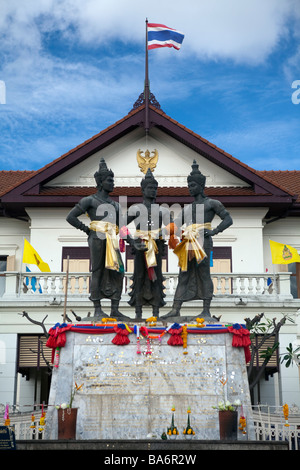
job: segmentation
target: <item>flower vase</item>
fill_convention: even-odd
[[[58,411],[58,439],[65,439],[69,440],[72,439],[76,439],[77,410],[78,412],[78,408],[68,408],[64,409],[60,408],[56,411]]]
[[[219,424],[220,440],[237,440],[238,418],[238,413],[239,412],[235,411],[223,410],[225,411],[219,411]]]

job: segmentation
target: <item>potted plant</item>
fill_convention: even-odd
[[[238,417],[238,413],[237,409],[241,404],[240,400],[236,400],[236,401],[232,403],[227,400],[223,400],[218,403],[217,407],[216,405],[212,407],[219,410],[219,424],[220,440],[237,440]]]
[[[69,403],[63,403],[56,406],[58,413],[58,439],[75,439],[76,435],[77,413],[78,409],[72,407],[74,398],[77,391],[78,391],[82,388],[83,384],[82,383],[79,387],[75,381],[75,386],[71,392],[70,401]]]

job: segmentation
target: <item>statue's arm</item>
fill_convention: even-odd
[[[88,234],[90,233],[90,228],[80,221],[78,217],[85,213],[87,208],[88,207],[84,207],[87,205],[85,201],[80,201],[80,203],[76,204],[74,208],[70,211],[66,218],[67,222],[74,227]]]
[[[210,236],[212,236],[224,231],[226,229],[230,226],[231,226],[233,222],[232,218],[229,213],[225,208],[222,203],[218,201],[214,201],[214,209],[216,214],[221,218],[221,222],[220,223],[216,228],[211,231],[208,231]]]

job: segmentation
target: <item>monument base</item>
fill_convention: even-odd
[[[75,394],[73,406],[78,408],[76,440],[143,440],[151,438],[158,439],[165,433],[168,439],[167,431],[173,422],[179,433],[176,439],[185,439],[183,432],[187,425],[188,418],[194,433],[191,439],[204,440],[219,440],[218,402],[225,399],[233,402],[238,399],[242,405],[238,410],[246,416],[247,423],[246,434],[238,433],[238,439],[254,439],[249,389],[246,368],[244,347],[233,347],[233,335],[226,326],[218,324],[210,324],[202,328],[192,325],[187,325],[185,338],[178,330],[183,324],[158,324],[152,328],[128,324],[119,324],[115,326],[80,324],[71,327],[66,333],[66,343],[60,350],[59,361],[53,369],[45,433],[45,439],[57,439],[57,406],[70,401],[70,396],[76,384],[83,387]]]

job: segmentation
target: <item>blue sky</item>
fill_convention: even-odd
[[[145,62],[145,21],[163,23],[184,33],[185,37],[180,51],[166,48],[149,52],[149,70],[151,90],[166,114],[257,170],[300,170],[300,106],[297,80],[300,80],[300,0],[193,0],[165,2],[154,0],[147,2],[131,0],[0,0],[0,170],[35,170],[50,162],[125,116],[143,90]]]

